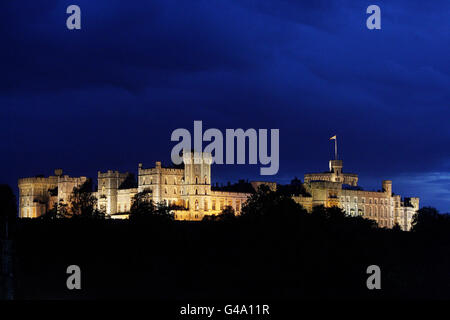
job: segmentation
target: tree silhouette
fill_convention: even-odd
[[[65,202],[60,201],[45,213],[38,218],[45,219],[51,219],[68,218],[72,216],[69,212],[68,206]]]
[[[243,205],[240,218],[246,220],[273,219],[281,221],[282,220],[288,221],[291,219],[297,219],[308,212],[299,204],[294,201],[290,196],[283,192],[273,191],[266,185],[261,185],[258,189],[256,193],[252,194]]]
[[[146,189],[142,191],[135,194],[132,200],[132,204],[130,210],[130,219],[135,218],[143,217],[143,216],[151,214],[155,211],[155,207],[152,200],[152,192],[150,189]]]
[[[450,227],[450,218],[448,214],[440,214],[436,208],[430,207],[423,207],[416,212],[413,217],[412,224],[412,231],[415,232],[427,233],[434,234],[439,233],[444,234],[448,234]]]
[[[14,194],[12,190],[8,185],[2,184],[0,187],[0,235],[5,236],[7,232],[6,233],[6,228],[7,224],[14,224],[17,216],[17,210],[16,199]]]
[[[97,200],[92,191],[92,183],[89,178],[86,182],[79,186],[74,188],[70,197],[70,211],[73,217],[88,218],[104,218],[104,213],[99,211],[97,208]]]

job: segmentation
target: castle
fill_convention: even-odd
[[[147,190],[151,191],[151,196],[154,203],[163,203],[179,208],[173,212],[176,220],[201,220],[206,215],[218,215],[226,206],[230,206],[235,210],[236,214],[240,214],[242,206],[250,195],[256,191],[261,184],[267,185],[274,191],[277,187],[275,182],[254,181],[250,183],[241,183],[239,188],[228,187],[220,188],[211,186],[211,172],[212,156],[208,153],[190,152],[183,155],[183,167],[163,167],[160,161],[152,168],[144,168],[141,162],[138,166],[137,186],[126,184],[130,173],[121,173],[117,171],[98,172],[98,190],[94,192],[99,210],[114,218],[127,218],[135,194]],[[306,174],[303,183],[306,193],[301,195],[292,195],[292,198],[309,212],[318,204],[327,207],[338,206],[348,214],[374,220],[382,227],[392,228],[396,223],[405,231],[410,230],[413,215],[419,208],[419,198],[403,198],[392,193],[392,181],[383,180],[381,191],[365,191],[357,185],[359,177],[355,174],[343,173],[343,160],[330,160],[328,172]],[[55,170],[55,176],[24,178],[18,181],[19,193],[19,217],[36,218],[45,213],[59,202],[68,203],[73,189],[87,181],[87,177],[71,177],[62,174],[62,170]]]
[[[392,189],[392,181],[383,179],[380,191],[367,191],[357,186],[358,180],[358,175],[350,173],[345,173],[342,171],[343,165],[343,160],[329,160],[329,171],[322,173],[317,173],[305,174],[304,181],[304,186],[309,195],[307,196],[293,196],[294,200],[299,203],[310,212],[314,206],[321,205],[328,207],[337,206],[344,210],[348,215],[355,216],[359,216],[376,221],[380,227],[392,228],[396,223],[400,226],[402,230],[409,231],[411,228],[412,219],[414,214],[419,208],[419,198],[415,197],[402,199],[400,195],[393,194]]]

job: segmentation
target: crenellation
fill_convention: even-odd
[[[212,157],[210,153],[186,152],[183,156],[183,168],[163,167],[159,160],[153,168],[144,168],[142,163],[138,163],[137,187],[125,188],[120,186],[129,176],[128,172],[122,173],[116,170],[98,171],[98,190],[92,194],[97,198],[98,209],[113,218],[127,218],[131,207],[134,195],[145,190],[150,190],[153,203],[163,203],[169,206],[177,206],[173,210],[176,220],[201,220],[206,215],[218,215],[226,206],[231,206],[239,216],[246,200],[262,185],[268,186],[272,191],[276,191],[278,185],[274,182],[260,181],[252,181],[243,188],[234,188],[228,187],[211,189],[211,171]],[[413,215],[419,208],[419,197],[403,198],[392,193],[392,180],[382,180],[380,191],[367,191],[358,186],[358,174],[343,172],[343,160],[330,160],[328,172],[305,174],[303,186],[308,195],[291,197],[309,212],[316,206],[322,205],[326,207],[338,206],[347,214],[353,216],[361,216],[375,221],[382,227],[391,228],[398,223],[403,230],[410,230]],[[68,202],[73,188],[87,181],[87,177],[71,177],[63,174],[59,168],[55,176],[23,178],[18,181],[20,191],[19,206],[19,217],[38,217],[54,206],[59,201]]]

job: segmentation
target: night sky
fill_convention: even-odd
[[[203,128],[253,128],[280,129],[280,169],[276,176],[259,176],[260,165],[216,165],[212,168],[213,182],[235,181],[241,178],[252,180],[273,180],[285,184],[296,176],[303,180],[303,173],[326,171],[334,150],[330,137],[337,134],[345,171],[359,174],[359,184],[369,190],[381,189],[381,179],[393,179],[393,191],[404,196],[420,196],[421,206],[431,205],[444,212],[450,212],[450,0],[332,1],[319,0],[309,1],[210,1],[123,1],[107,0],[35,1],[16,0],[0,2],[1,69],[0,86],[0,136],[2,148],[0,182],[9,184],[17,190],[17,178],[52,173],[55,168],[63,168],[68,175],[85,175],[96,178],[97,172],[109,169],[136,172],[138,163],[151,168],[158,159],[169,165],[171,148],[176,144],[170,141],[171,132],[178,127],[193,131],[193,120],[203,120]],[[82,29],[73,31],[66,29],[66,7],[72,4],[81,6]],[[366,29],[366,8],[372,4],[380,5],[382,30]]]

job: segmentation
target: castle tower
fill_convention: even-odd
[[[386,194],[387,193],[390,196],[392,196],[392,181],[390,180],[383,180],[382,183],[382,188]]]
[[[329,168],[332,175],[331,181],[336,182],[343,182],[342,175],[343,161],[341,160],[330,160],[329,163]]]
[[[211,210],[210,198],[211,192],[211,169],[212,157],[210,153],[189,152],[184,154],[183,155],[183,160],[185,167],[184,171],[183,198],[185,205],[192,213],[194,219],[200,219],[206,211]]]
[[[117,200],[118,190],[120,185],[127,177],[128,173],[120,173],[116,171],[109,170],[105,173],[98,172],[98,209],[108,214],[112,214],[117,213]]]

